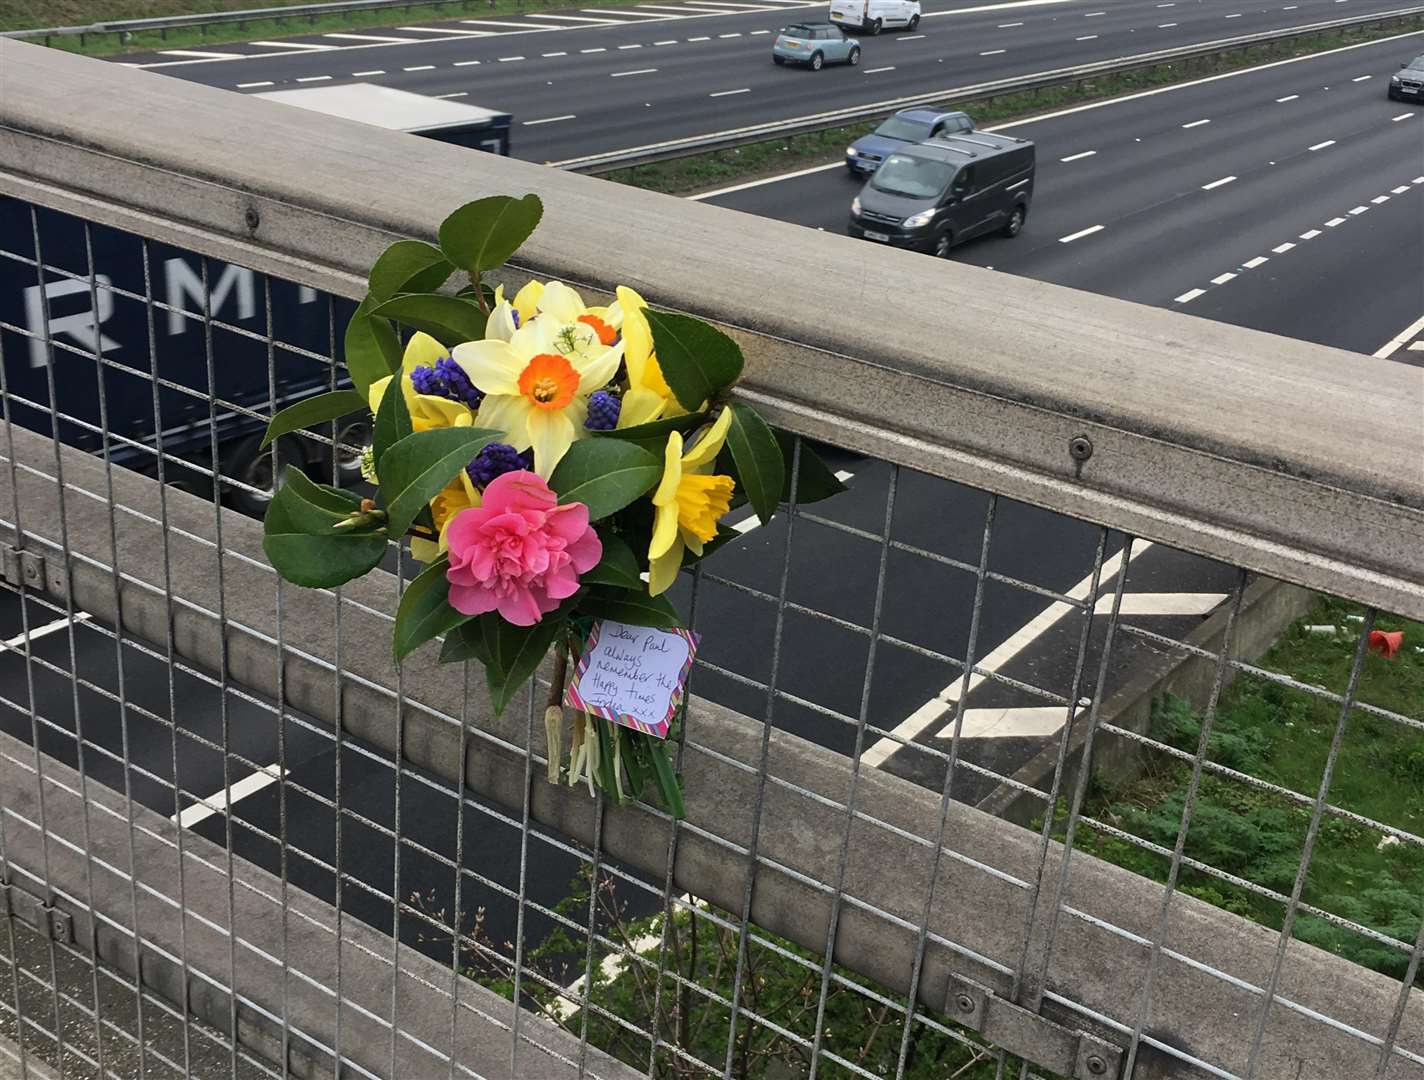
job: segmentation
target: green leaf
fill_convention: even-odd
[[[799,506],[814,503],[844,492],[847,488],[832,472],[815,452],[808,440],[802,439],[797,474],[796,502]],[[774,435],[781,449],[786,468],[780,498],[781,502],[789,502],[791,497],[792,464],[796,462],[795,451],[796,435],[774,428]]]
[[[638,590],[595,588],[578,603],[579,613],[601,619],[608,619],[627,624],[668,629],[679,628],[684,625],[675,607],[663,596],[652,597],[647,594],[645,585],[640,581]]]
[[[740,348],[734,340],[712,326],[691,317],[646,309],[645,314],[653,333],[654,347],[664,377],[682,407],[694,411],[734,384],[742,371],[743,359]]]
[[[392,244],[378,257],[369,274],[369,293],[375,302],[382,302],[402,293],[430,293],[438,290],[455,270],[439,249],[432,245],[419,240],[402,240]]]
[[[439,659],[439,663],[451,663],[474,659],[485,665],[489,665],[490,657],[485,645],[483,629],[480,620],[472,619],[457,626],[448,633],[443,642]]]
[[[377,478],[379,479],[382,459],[390,446],[414,432],[403,388],[404,373],[394,376],[382,396],[375,418],[372,437],[373,455]]]
[[[260,447],[265,448],[276,438],[289,432],[308,428],[367,408],[367,398],[353,390],[338,390],[309,397],[282,410],[271,418]]]
[[[402,351],[394,330],[386,319],[372,317],[370,312],[375,302],[368,296],[358,307],[347,326],[344,339],[344,360],[357,391],[365,396],[371,384],[398,369]]]
[[[334,588],[366,573],[381,561],[386,551],[386,535],[337,530],[332,527],[360,504],[359,498],[332,488],[314,484],[298,469],[288,469],[287,479],[271,502],[264,519],[263,549],[271,563],[283,578],[297,585],[315,588]]]
[[[661,419],[627,428],[593,432],[595,437],[616,439],[635,443],[661,456],[669,433],[676,431],[686,433],[706,422],[707,413],[697,412],[676,417]]]
[[[451,213],[442,223],[439,230],[439,244],[446,258],[457,267],[472,273],[479,273],[501,265],[518,249],[538,225],[544,209],[537,195],[529,194],[519,199],[508,196],[494,196],[470,202]]]
[[[558,496],[561,503],[580,502],[588,506],[591,520],[599,520],[621,509],[651,489],[661,479],[662,459],[634,444],[618,440],[584,439],[574,443],[559,462],[549,480],[549,485]]]
[[[483,446],[504,435],[493,430],[473,428],[442,428],[412,433],[388,447],[378,466],[381,493],[389,519],[388,530],[392,537],[402,537],[421,509],[445,487],[474,457]]]
[[[285,478],[277,496],[270,502],[264,518],[264,532],[299,532],[323,534],[360,507],[361,500],[359,496],[338,488],[317,484],[308,478],[300,468],[290,467],[285,473]]]
[[[717,534],[713,539],[704,543],[701,555],[693,553],[690,548],[685,549],[681,564],[682,568],[688,568],[713,554],[728,543],[744,535],[732,528],[719,523],[717,527]]]
[[[685,812],[680,781],[675,772],[668,753],[668,744],[663,740],[657,740],[649,736],[649,755],[661,797],[674,818],[681,819],[685,817]]]
[[[607,532],[599,532],[603,548],[603,556],[598,564],[580,576],[580,585],[602,584],[634,589],[643,588],[639,563],[632,549],[619,537]]]
[[[762,523],[768,523],[779,502],[785,476],[785,467],[780,448],[771,430],[754,410],[745,404],[734,402],[728,406],[732,413],[732,420],[727,434],[726,443],[736,467],[740,484]]]
[[[481,617],[480,622],[489,659],[486,664],[486,676],[496,716],[502,713],[510,697],[532,677],[566,623],[566,617],[561,611],[548,614],[532,626],[520,627],[512,625],[494,613]]]
[[[427,333],[448,347],[484,338],[486,316],[475,303],[458,297],[434,293],[410,293],[388,299],[375,305],[370,312],[374,316],[392,319],[408,327]]]
[[[396,660],[400,662],[416,648],[472,618],[454,609],[448,602],[449,583],[446,574],[448,559],[444,554],[430,564],[408,584],[402,596],[395,620],[393,640]]]

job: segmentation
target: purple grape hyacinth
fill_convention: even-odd
[[[616,428],[621,410],[621,399],[614,394],[600,389],[592,394],[589,401],[585,427],[590,430],[611,431]]]
[[[534,467],[532,451],[517,452],[512,445],[501,443],[490,443],[485,446],[468,466],[466,471],[475,485],[482,489],[499,476],[512,471],[530,470]]]
[[[463,369],[451,356],[438,358],[433,366],[420,365],[412,369],[410,377],[412,385],[416,392],[425,395],[442,397],[462,403],[473,410],[479,407],[484,395],[475,387]]]

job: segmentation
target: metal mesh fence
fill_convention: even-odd
[[[0,200],[0,375],[10,548],[0,606],[0,715],[7,783],[0,800],[0,860],[10,917],[0,951],[0,1027],[21,1056],[75,1076],[258,1076],[341,1065],[351,1075],[619,1075],[768,1077],[1278,1076],[1298,1027],[1326,1029],[1351,1049],[1309,1060],[1301,1076],[1409,1075],[1424,1062],[1408,1038],[1424,897],[1424,627],[1161,545],[827,445],[814,446],[848,490],[812,507],[791,502],[770,525],[735,518],[740,540],[679,583],[672,597],[704,640],[690,687],[702,703],[749,720],[737,754],[688,717],[681,761],[715,764],[739,786],[709,791],[690,768],[687,822],[645,806],[661,848],[636,859],[608,843],[629,812],[589,800],[575,829],[539,811],[545,766],[531,693],[502,728],[489,722],[478,668],[462,672],[457,708],[431,703],[414,667],[383,684],[348,659],[370,651],[415,564],[392,547],[381,585],[347,591],[325,608],[330,652],[303,637],[313,595],[279,582],[250,540],[273,477],[294,464],[352,486],[364,429],[330,426],[257,449],[266,416],[297,397],[342,385],[339,340],[350,302],[11,199]],[[1091,996],[1074,990],[1078,934],[1086,928],[1135,953],[1144,966],[1118,983],[1106,957]],[[1230,992],[1252,1005],[1222,1018],[1205,1046],[1176,1036],[1181,1001]],[[1097,863],[1134,901],[1120,924],[1071,886]],[[1012,901],[945,916],[947,883],[987,880]],[[228,644],[233,627],[262,643],[276,678],[244,682]],[[174,577],[171,545],[208,552],[212,604]],[[287,686],[284,656],[297,653],[326,672],[325,708]],[[60,566],[98,571],[113,593],[105,612],[87,610]],[[900,880],[867,883],[864,859],[875,844],[912,854]],[[383,746],[352,732],[351,694],[370,695],[391,737]],[[832,792],[772,764],[779,753],[801,754],[838,778]],[[890,932],[903,939],[893,978],[854,960]],[[219,883],[216,907],[196,916],[185,867],[196,862]],[[481,759],[519,764],[504,786],[463,783]],[[494,1031],[495,1054],[462,1054],[462,1029],[474,1018]],[[137,873],[152,846],[178,870],[171,886]],[[161,955],[187,990],[165,996],[145,971]],[[804,913],[762,890],[768,870],[800,891]],[[329,967],[298,961],[308,931],[331,943]],[[411,980],[438,997],[441,1019],[411,1013]],[[159,613],[141,634],[123,613],[138,595]],[[696,810],[736,798],[736,830]],[[218,627],[203,653],[185,619],[197,613]],[[693,842],[711,868],[700,878],[678,861]],[[787,847],[815,849],[817,874],[799,870]],[[821,467],[798,439],[792,476]],[[791,797],[825,817],[788,822]],[[50,865],[77,857],[81,888]],[[257,896],[265,937],[242,921]],[[313,1020],[308,991],[329,1005],[329,1022]],[[950,956],[950,976],[927,974],[931,956]],[[220,949],[190,947],[188,934],[216,935]],[[1251,946],[1231,960],[1229,927]],[[35,520],[36,490],[56,511]],[[205,1010],[193,986],[221,991]]]

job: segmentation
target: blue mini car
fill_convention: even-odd
[[[844,62],[854,67],[859,63],[861,52],[859,42],[831,23],[804,23],[790,25],[780,30],[773,43],[773,62],[778,65],[789,63],[801,64],[819,71],[825,63]]]
[[[974,131],[973,120],[964,112],[942,112],[920,108],[911,108],[899,112],[886,119],[876,130],[853,143],[846,151],[846,166],[852,175],[872,174],[890,152],[939,136]]]

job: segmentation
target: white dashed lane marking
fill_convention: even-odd
[[[521,126],[533,126],[575,119],[577,117],[573,114],[567,114],[558,116],[523,121]]]
[[[1068,163],[1097,155],[1097,150],[1089,150],[1061,158],[1059,162]]]
[[[1059,243],[1070,243],[1101,231],[1106,227],[1102,225],[1095,225],[1063,237],[1059,238]]]
[[[1238,178],[1235,176],[1227,176],[1200,186],[1202,190],[1207,191],[1212,190],[1233,182]]]

